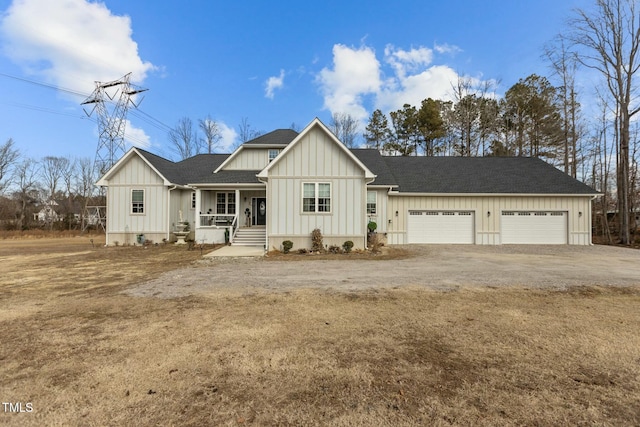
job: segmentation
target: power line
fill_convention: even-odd
[[[29,79],[15,76],[0,72],[0,76],[20,81],[37,86],[58,91],[85,98],[89,97],[89,94],[71,89],[64,88],[50,84]],[[174,129],[172,127],[153,117],[144,111],[137,109],[133,115],[153,127],[164,132],[168,132]],[[106,101],[115,106],[117,104],[107,98]],[[36,110],[37,106],[32,108],[29,108]],[[62,112],[58,114],[64,115]]]

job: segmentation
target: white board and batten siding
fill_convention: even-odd
[[[341,245],[347,240],[352,240],[356,247],[364,248],[366,232],[366,187],[364,173],[361,167],[324,132],[318,128],[312,129],[269,170],[266,198],[271,205],[267,219],[267,227],[270,245],[278,247],[284,239],[294,241],[294,248],[309,248],[311,244],[310,236],[313,229],[318,228],[322,231],[325,244]],[[331,183],[331,211],[311,213],[303,212],[303,183]]]
[[[108,204],[107,215],[107,224],[108,244],[114,244],[116,240],[120,243],[135,243],[135,234],[144,234],[149,239],[156,241],[166,237],[168,220],[167,215],[168,191],[161,177],[138,156],[133,156],[109,179],[107,193]],[[144,190],[144,211],[141,215],[132,213],[131,205],[132,190]]]
[[[507,228],[504,230],[503,219],[503,212],[548,212],[543,221],[540,214],[538,220],[545,223],[540,227],[533,221],[528,224],[533,228],[542,227],[547,229],[546,234],[538,238],[550,244],[557,243],[562,231],[553,231],[562,225],[565,229],[565,243],[576,245],[591,245],[591,196],[505,196],[501,195],[491,196],[421,196],[389,195],[388,200],[388,216],[392,221],[387,226],[387,239],[390,244],[407,244],[414,238],[409,239],[410,224],[414,226],[418,219],[411,219],[410,211],[437,212],[455,212],[458,217],[460,212],[471,212],[473,228],[473,243],[490,245],[505,244],[514,240],[515,227],[525,227],[522,223],[514,225],[507,220]],[[466,235],[470,227],[467,222],[459,231]],[[527,234],[533,234],[525,232],[520,233],[522,242],[527,240]],[[449,218],[462,224],[463,218]],[[507,241],[503,241],[506,232]],[[456,225],[451,223],[449,227]]]
[[[268,163],[268,149],[262,148],[252,148],[242,147],[236,154],[223,168],[225,170],[262,170]]]

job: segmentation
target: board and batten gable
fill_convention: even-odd
[[[387,216],[392,220],[387,226],[388,244],[408,244],[407,236],[409,211],[468,211],[473,212],[474,222],[474,244],[497,245],[502,244],[501,237],[501,228],[502,212],[509,211],[544,211],[567,212],[567,243],[573,245],[591,245],[591,196],[551,195],[439,195],[422,196],[418,195],[392,195],[388,196]],[[397,211],[399,216],[394,216]]]
[[[261,170],[267,166],[269,162],[268,157],[269,149],[260,147],[243,147],[239,148],[220,169],[223,170]]]
[[[283,240],[291,240],[294,244],[294,248],[311,248],[311,232],[317,228],[321,230],[326,245],[341,245],[348,240],[353,241],[356,248],[364,248],[366,244],[366,180],[365,171],[328,131],[318,125],[310,125],[267,170],[267,199],[268,205],[267,230],[270,247],[279,248]],[[331,212],[303,212],[303,183],[330,183]]]
[[[168,236],[167,225],[168,221],[167,216],[168,190],[164,179],[139,156],[135,154],[128,157],[109,177],[106,181],[107,189],[107,244],[136,244],[136,235],[143,234],[147,240],[159,241]],[[144,190],[144,213],[132,213],[132,190]]]

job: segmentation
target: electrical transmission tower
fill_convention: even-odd
[[[98,121],[99,139],[94,166],[101,176],[116,163],[125,152],[124,136],[127,113],[130,106],[137,108],[142,99],[136,104],[132,96],[148,90],[136,86],[130,83],[130,72],[118,80],[109,82],[96,82],[96,87],[93,93],[80,105],[93,105],[89,113],[85,108],[85,112],[89,117],[96,111]]]

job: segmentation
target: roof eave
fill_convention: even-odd
[[[436,193],[432,192],[407,192],[391,190],[388,195],[401,196],[439,197],[596,197],[601,195],[601,193],[456,193],[440,192]]]

